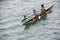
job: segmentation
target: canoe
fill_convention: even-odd
[[[46,10],[46,14],[42,15],[40,14],[36,16],[28,21],[24,23],[22,24],[26,26],[29,25],[30,25],[34,23],[38,20],[39,20],[47,14],[51,12],[54,5],[53,5]]]

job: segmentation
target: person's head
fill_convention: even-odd
[[[27,15],[24,15],[24,19],[26,16]]]
[[[36,10],[33,10],[34,13]]]
[[[37,12],[35,11],[37,10],[33,10],[33,13]]]
[[[41,7],[44,7],[44,4],[41,4]]]

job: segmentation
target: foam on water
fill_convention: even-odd
[[[60,10],[59,12],[60,8],[60,4],[59,6],[60,1],[58,0],[2,0],[4,1],[0,1],[0,40],[60,40],[60,31],[59,33],[60,29],[60,17],[59,19],[60,15]],[[45,19],[43,19],[37,22],[33,25],[28,26],[31,28],[25,29],[24,30],[25,26],[21,25],[24,23],[20,21],[24,20],[23,19],[23,15],[25,15],[29,16],[33,14],[33,11],[34,9],[39,12],[36,13],[39,13],[40,11],[40,6],[43,2],[45,6],[45,8],[47,8],[51,6],[49,5],[55,4],[54,9],[53,7],[53,12],[47,15]]]

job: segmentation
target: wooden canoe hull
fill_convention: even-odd
[[[30,20],[24,23],[23,25],[30,25],[37,21],[38,20],[40,19],[37,17],[41,16],[41,17],[41,18],[45,16],[47,14],[42,15],[42,16],[40,14],[36,16]],[[54,5],[53,5],[46,10],[47,13],[51,12]]]
[[[37,21],[38,19],[38,17],[34,17],[34,18],[24,23],[23,25],[29,25]]]

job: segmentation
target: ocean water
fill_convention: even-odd
[[[60,0],[0,0],[0,40],[60,40],[60,3],[59,5],[60,1]],[[37,12],[38,14],[40,11],[40,7],[41,9],[40,5],[43,4],[44,4],[45,8],[47,8],[54,4],[55,4],[53,9],[52,13],[48,14],[47,15],[43,21],[43,19],[39,21],[32,25],[30,25],[28,29],[25,29],[26,26],[22,25],[23,24],[22,20],[24,19],[23,16],[24,15],[25,15],[29,16],[33,14],[33,12],[34,8]]]

